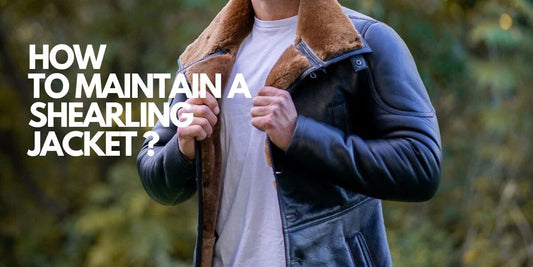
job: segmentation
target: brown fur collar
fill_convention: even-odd
[[[267,80],[267,85],[279,88],[287,88],[309,65],[306,59],[294,46],[302,40],[309,45],[320,59],[325,60],[331,57],[363,46],[359,35],[349,19],[343,12],[339,3],[335,0],[300,0],[297,34],[294,45],[289,47],[281,57],[272,70]],[[254,15],[251,0],[230,0],[210,24],[194,42],[190,44],[180,58],[182,65],[188,66],[212,54],[219,48],[227,51],[233,61],[227,57],[220,62],[218,57],[209,58],[209,64],[203,64],[202,68],[189,69],[188,76],[195,72],[210,73],[220,73],[220,65],[229,63],[231,67],[235,58],[241,43],[251,31],[253,25]],[[225,67],[223,69],[231,71],[231,68]]]
[[[349,19],[343,12],[339,3],[335,0],[300,0],[299,13],[297,25],[297,34],[294,44],[288,47],[278,60],[269,74],[265,85],[285,89],[296,80],[301,73],[312,65],[307,58],[294,46],[302,41],[306,43],[320,59],[325,60],[334,56],[363,46],[360,36]],[[230,75],[240,44],[252,30],[254,15],[251,0],[230,0],[210,24],[194,42],[190,44],[180,58],[182,65],[188,68],[186,74],[190,81],[193,73],[206,73],[212,80],[215,73],[222,73],[223,81]],[[201,257],[201,266],[211,266],[215,236],[215,229],[218,210],[221,181],[220,132],[220,127],[217,123],[213,136],[202,142],[202,175],[203,219]],[[226,50],[226,54],[211,57],[203,61],[199,61],[214,53],[218,49]]]

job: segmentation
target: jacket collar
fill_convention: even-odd
[[[332,57],[364,46],[360,36],[348,17],[344,14],[341,5],[335,0],[300,0],[296,37],[294,44],[288,47],[275,64],[266,81],[266,85],[285,89],[296,80],[301,73],[312,65],[308,55],[303,55],[296,46],[300,43],[304,44],[320,59],[324,61]],[[189,66],[188,76],[194,73],[206,73],[212,79],[215,73],[222,73],[223,77],[227,77],[231,71],[236,56],[241,43],[252,30],[254,19],[253,7],[250,0],[230,0],[209,25],[194,42],[190,44],[180,57],[180,61],[185,67]],[[208,57],[221,50],[227,51],[222,55]]]

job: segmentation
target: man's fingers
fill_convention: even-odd
[[[186,127],[182,127],[178,128],[177,132],[180,139],[192,139],[196,138],[199,142],[207,138],[208,136],[207,132],[199,125],[190,125]]]
[[[213,134],[213,127],[207,118],[200,117],[194,117],[194,118],[190,125],[186,127],[178,127],[178,136],[182,139],[184,138],[202,140],[209,137]]]
[[[192,113],[195,117],[199,117],[207,119],[211,125],[215,125],[217,121],[217,117],[216,116],[210,108],[206,105],[192,105],[188,108],[183,108],[178,111],[178,118],[181,118],[182,113]]]
[[[199,125],[203,129],[206,134],[206,137],[210,137],[212,135],[213,131],[213,125],[211,125],[209,121],[205,118],[199,117],[195,117],[192,122],[191,125]]]
[[[265,130],[264,126],[262,122],[262,118],[260,117],[256,118],[252,118],[251,123],[254,127],[258,129],[258,130],[265,131]]]
[[[278,96],[257,96],[252,100],[253,106],[265,106],[273,104],[280,104],[282,99]]]
[[[254,127],[262,131],[266,131],[271,128],[272,128],[273,125],[272,116],[262,116],[260,117],[256,117],[252,118],[251,122]]]
[[[209,94],[206,94],[206,98],[191,98],[186,100],[186,102],[192,105],[206,105],[212,110],[215,115],[218,115],[219,111],[220,111],[217,100],[216,99],[213,95]]]
[[[264,86],[258,91],[257,96],[277,96],[287,94],[289,93],[286,90],[280,89],[273,87],[268,86]]]
[[[264,116],[268,114],[272,113],[272,108],[269,106],[257,106],[252,108],[250,113],[253,118],[257,117]]]

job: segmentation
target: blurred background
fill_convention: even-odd
[[[33,144],[33,130],[28,124],[30,117],[29,107],[33,103],[31,82],[28,78],[28,44],[79,44],[108,45],[101,73],[104,78],[109,73],[175,73],[178,56],[211,20],[226,1],[190,0],[116,0],[112,1],[96,0],[0,0],[0,266],[191,266],[196,224],[196,198],[175,207],[162,206],[151,200],[144,191],[137,174],[134,157],[27,157],[26,152]],[[411,49],[439,117],[443,144],[444,166],[441,187],[433,200],[417,204],[384,202],[385,221],[395,266],[533,266],[533,135],[533,29],[533,0],[343,0],[342,4],[383,21],[395,28]],[[79,70],[62,71],[72,80]],[[56,127],[48,130],[64,135],[68,130]],[[143,137],[134,139],[134,151],[139,148]],[[138,129],[140,134],[150,129]],[[42,97],[41,101],[53,101]]]

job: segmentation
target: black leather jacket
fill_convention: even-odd
[[[365,46],[321,61],[304,42],[296,46],[309,60],[311,64],[288,89],[298,112],[297,125],[288,150],[283,152],[270,143],[270,151],[277,184],[288,266],[392,266],[381,208],[381,199],[405,201],[425,201],[433,196],[438,186],[441,172],[441,147],[437,119],[412,57],[405,44],[391,28],[380,22],[351,10],[343,9],[361,36]],[[184,160],[178,149],[175,127],[165,128],[158,125],[153,129],[161,136],[154,157],[146,156],[147,142],[138,156],[138,168],[144,187],[151,197],[164,204],[176,204],[189,198],[197,191],[202,163],[198,158],[196,167]],[[171,101],[184,101],[183,95]]]

